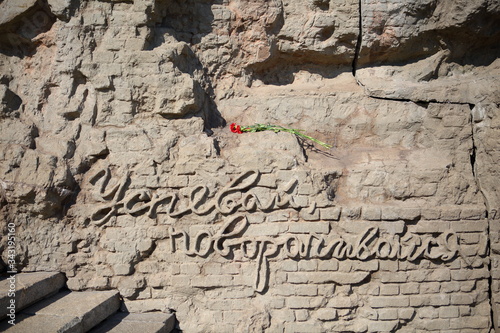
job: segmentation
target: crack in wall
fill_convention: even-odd
[[[362,41],[362,32],[363,34],[362,25],[362,0],[358,0],[358,13],[359,17],[358,26],[358,35],[357,42],[355,48],[355,52],[352,64],[352,73],[354,77],[356,76],[356,72],[358,59]]]
[[[477,164],[477,148],[475,138],[475,134],[474,119],[472,111],[476,105],[468,104],[471,111],[469,119],[469,123],[471,127],[471,137],[472,145],[470,155],[470,161],[472,174],[476,184],[476,186],[483,197],[486,212],[485,216],[488,220],[486,232],[488,237],[487,236],[488,261],[487,266],[489,274],[488,279],[488,295],[490,307],[490,329],[496,329],[497,324],[495,320],[495,313],[493,295],[494,295],[493,288],[493,284],[491,256],[490,222],[489,215],[490,206],[487,198],[482,188],[478,177],[476,168]]]
[[[433,103],[437,104],[456,105],[464,105],[473,106],[472,104],[465,102],[455,102],[445,101],[429,100],[425,100],[398,98],[387,97],[373,96],[371,95],[367,92],[365,92],[366,96],[375,99],[392,101],[401,102],[410,102],[420,104],[428,104]],[[362,83],[357,80],[358,86],[359,84],[361,87],[365,87]]]

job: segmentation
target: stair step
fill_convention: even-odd
[[[26,309],[16,316],[16,325],[12,326],[6,321],[0,324],[0,331],[12,333],[36,332],[39,333],[82,333],[86,332],[117,311],[120,305],[119,295],[117,291],[68,292],[61,292]]]
[[[63,274],[55,272],[36,272],[34,273],[21,273],[13,275],[10,275],[0,281],[0,320],[6,318],[9,311],[8,307],[11,303],[12,297],[8,296],[11,289],[15,284],[15,310],[19,311],[41,300],[58,292],[65,284],[65,278]],[[13,276],[12,280],[7,278]]]
[[[169,333],[174,329],[175,323],[175,316],[172,314],[158,312],[146,313],[128,313],[118,312],[90,331],[90,333],[134,333],[138,332],[145,333]]]

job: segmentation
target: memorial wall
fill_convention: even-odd
[[[499,326],[500,282],[500,91],[499,6],[496,1],[432,0],[395,1],[307,0],[106,0],[4,0],[0,2],[0,202],[2,270],[64,272],[70,290],[119,290],[127,312],[174,311],[182,332],[490,332]],[[329,148],[287,131],[236,131],[257,124],[270,124],[293,130],[333,146]]]

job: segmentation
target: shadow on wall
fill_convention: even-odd
[[[37,36],[49,30],[57,18],[51,11],[46,1],[42,0],[21,1],[17,0],[5,0],[0,3],[0,10],[3,14],[0,18],[0,53],[10,56],[15,56],[21,58],[32,55],[36,52],[36,47],[43,42],[37,39]]]
[[[199,44],[202,38],[212,31],[212,25],[214,18],[211,5],[223,3],[220,1],[194,0],[189,0],[185,1],[181,0],[156,0],[153,16],[154,18],[154,25],[152,29],[153,34],[148,49],[153,49],[165,43],[165,35],[167,34],[173,37],[178,41],[182,41],[191,45]]]
[[[214,16],[212,10],[212,5],[217,4],[222,4],[222,1],[195,0],[170,0],[166,1],[162,0],[157,0],[154,5],[153,13],[150,13],[153,19],[151,25],[151,35],[145,49],[152,50],[160,46],[165,43],[171,42],[169,38],[180,42],[184,42],[191,46],[198,44],[204,36],[212,32],[212,24],[214,20]],[[222,117],[215,102],[215,96],[212,84],[203,65],[190,47],[183,56],[176,59],[175,64],[178,69],[194,78],[196,82],[196,89],[202,90],[206,97],[202,109],[202,116],[205,121],[205,130],[210,133],[212,128],[225,126],[226,122]]]

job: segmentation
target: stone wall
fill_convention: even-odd
[[[498,326],[500,299],[500,199],[498,180],[500,154],[499,30],[500,6],[494,1],[399,1],[275,0],[271,1],[139,0],[130,1],[6,0],[0,1],[0,208],[3,232],[0,246],[5,271],[13,260],[18,271],[64,271],[70,290],[118,289],[131,312],[174,310],[184,332],[445,332],[487,332]],[[270,123],[299,129],[334,146],[328,150],[284,132],[230,133],[227,123]],[[8,225],[15,225],[15,257],[9,258]]]

